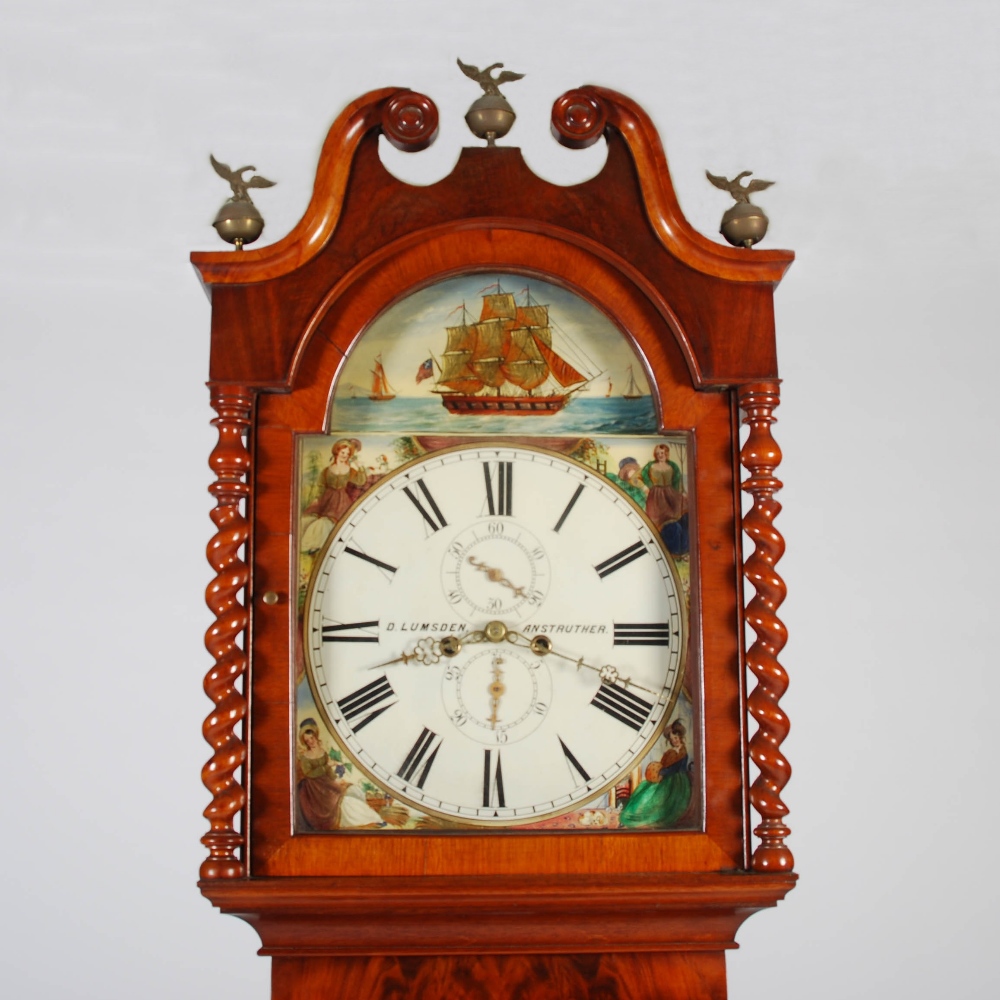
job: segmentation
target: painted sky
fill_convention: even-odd
[[[337,391],[368,392],[372,386],[372,360],[380,354],[390,383],[397,395],[429,399],[435,379],[427,379],[416,385],[416,373],[423,361],[432,355],[439,359],[445,347],[445,326],[461,323],[463,301],[469,313],[469,322],[479,319],[482,295],[495,291],[498,280],[503,291],[513,293],[518,304],[525,304],[528,290],[534,303],[548,305],[554,348],[581,371],[596,377],[595,388],[606,387],[609,376],[618,395],[627,383],[627,367],[632,364],[638,386],[645,395],[649,391],[644,369],[622,333],[598,310],[573,292],[540,280],[509,273],[478,273],[445,280],[416,292],[395,304],[374,322],[355,346],[338,383]]]

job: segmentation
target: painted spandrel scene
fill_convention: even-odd
[[[298,528],[299,607],[303,609],[311,578],[325,546],[346,514],[404,465],[493,434],[561,455],[594,471],[646,516],[676,570],[688,615],[691,581],[689,518],[693,503],[690,439],[686,433],[655,434],[656,416],[643,369],[625,337],[589,304],[559,287],[504,274],[491,284],[477,275],[449,280],[414,294],[387,311],[360,339],[341,373],[331,408],[330,434],[302,436],[299,441]],[[681,688],[653,743],[613,785],[557,816],[517,826],[517,830],[687,830],[700,828],[702,809],[697,667],[689,656]],[[347,750],[317,704],[300,649],[296,658],[295,795],[296,832],[442,830],[477,829],[426,813],[400,798]],[[439,626],[443,634],[455,627],[444,621],[420,623],[425,632]]]
[[[626,339],[599,310],[572,292],[550,283],[511,274],[492,276],[478,274],[449,279],[419,291],[392,306],[365,332],[339,377],[328,426],[464,433],[543,434],[653,432],[656,426],[654,407],[643,367]]]

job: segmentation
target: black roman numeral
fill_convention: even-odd
[[[584,484],[581,483],[577,488],[559,518],[554,528],[554,532],[559,532],[564,523],[583,492]]]
[[[585,783],[589,783],[591,779],[590,775],[586,771],[566,745],[564,741],[557,735],[561,748],[569,766],[575,771],[582,778]]]
[[[483,462],[488,513],[491,516],[512,516],[512,478],[513,462],[496,462],[496,473],[495,480],[488,462]]]
[[[369,563],[388,572],[393,574],[397,571],[397,567],[392,566],[357,549],[345,546],[344,552]]]
[[[644,543],[640,541],[625,549],[595,566],[598,576],[603,578],[618,570],[647,553],[647,549]]]
[[[349,623],[322,626],[322,642],[327,643],[334,642],[357,643],[378,643],[379,639],[377,633],[380,622],[376,621]]]
[[[384,675],[370,682],[351,694],[338,701],[338,705],[346,720],[351,723],[353,731],[357,733],[385,711],[396,703],[398,699],[387,678]],[[359,722],[354,722],[355,717],[363,716]]]
[[[483,804],[485,809],[493,805],[501,808],[505,808],[505,801],[500,754],[499,750],[486,749],[484,757]]]
[[[602,682],[598,691],[590,703],[607,714],[639,732],[655,706],[622,686],[606,682]]]
[[[628,624],[614,623],[614,645],[670,646],[670,625],[666,623],[642,623]]]
[[[443,740],[435,733],[424,727],[420,735],[406,756],[398,772],[403,780],[422,789]],[[413,780],[419,769],[419,776]]]
[[[431,511],[426,509],[421,501],[411,490],[409,486],[403,487],[403,491],[419,512],[426,523],[434,532],[448,525],[437,504],[423,480],[416,480],[415,484],[421,491]]]

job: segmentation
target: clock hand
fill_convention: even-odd
[[[416,642],[412,652],[405,652],[394,658],[371,666],[367,668],[371,670],[378,669],[399,663],[405,664],[413,660],[425,665],[431,665],[440,661],[443,652],[441,644],[451,637],[446,637],[442,640],[437,640],[430,636],[425,636]]]
[[[488,688],[490,694],[491,710],[489,721],[492,729],[496,729],[496,724],[499,720],[498,711],[502,696],[506,691],[506,687],[502,681],[503,672],[499,667],[504,661],[502,657],[496,655],[493,661],[492,678]]]
[[[412,652],[405,652],[395,658],[372,666],[366,669],[378,669],[398,663],[409,663],[412,659],[424,665],[432,665],[438,663],[442,657],[454,657],[459,653],[465,644],[474,644],[486,642],[498,643],[505,640],[514,644],[527,645],[540,656],[551,650],[547,648],[543,651],[535,648],[532,640],[508,629],[503,622],[495,620],[490,622],[481,630],[474,630],[459,636],[451,634],[439,639],[430,636],[426,636],[417,641]],[[534,642],[549,641],[544,637],[538,637]]]
[[[618,668],[610,664],[598,666],[585,662],[582,656],[578,658],[556,650],[548,636],[540,635],[530,639],[520,633],[508,631],[505,636],[508,641],[516,645],[526,646],[538,656],[552,655],[574,664],[578,670],[585,669],[598,673],[602,681],[610,684],[619,683],[627,688],[632,687],[654,695],[658,693],[621,674]]]
[[[598,666],[585,662],[583,657],[575,657],[554,649],[551,639],[545,635],[540,635],[530,638],[509,628],[501,621],[495,620],[488,623],[482,630],[478,630],[461,637],[450,636],[441,642],[453,641],[457,646],[453,652],[445,652],[445,655],[455,656],[463,643],[478,643],[486,641],[497,643],[505,641],[518,646],[526,647],[539,656],[552,655],[575,664],[578,670],[587,669],[598,673],[603,681],[610,683],[620,683],[627,687],[634,687],[655,695],[659,693],[621,674],[618,668],[610,664]]]
[[[501,622],[492,622],[487,625],[485,630],[476,630],[459,636],[451,634],[439,639],[427,635],[416,641],[411,652],[405,652],[394,658],[366,668],[371,670],[378,669],[399,663],[406,664],[413,660],[423,665],[434,665],[444,657],[452,658],[458,654],[465,643],[478,643],[488,641],[499,642],[508,634],[506,628]]]
[[[467,561],[475,568],[486,574],[487,578],[492,582],[500,583],[501,584],[514,592],[515,596],[524,597],[525,595],[524,589],[515,585],[507,579],[502,570],[478,561],[474,556],[470,556]]]

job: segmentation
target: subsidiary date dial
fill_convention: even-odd
[[[646,517],[602,475],[568,458],[528,446],[478,446],[452,448],[411,463],[385,477],[344,514],[321,555],[310,586],[304,615],[306,666],[316,703],[348,753],[372,779],[418,810],[454,822],[500,827],[531,823],[582,807],[638,763],[664,727],[681,684],[686,644],[686,608],[674,566]]]

